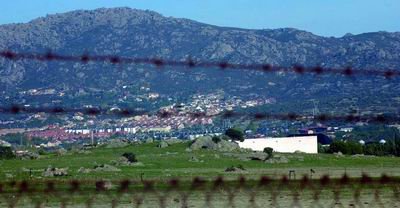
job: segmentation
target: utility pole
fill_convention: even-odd
[[[398,153],[397,150],[398,152],[396,143],[397,137],[396,139],[396,134],[397,133],[393,132],[393,147],[395,155],[396,156],[398,156]]]
[[[313,117],[315,118],[320,112],[318,108],[318,102],[317,101],[313,99],[313,101],[312,99],[314,107],[313,110]]]
[[[91,133],[91,143],[93,147],[94,145],[94,133],[92,128]]]

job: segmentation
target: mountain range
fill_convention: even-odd
[[[156,57],[175,60],[185,60],[189,57],[194,60],[219,61],[248,64],[253,63],[266,63],[283,66],[289,66],[293,64],[339,68],[349,66],[361,69],[374,69],[383,70],[400,68],[400,33],[378,32],[355,35],[349,34],[339,38],[318,36],[308,32],[290,28],[278,29],[248,29],[221,27],[185,19],[163,16],[155,12],[126,8],[102,9],[88,11],[75,11],[38,18],[27,23],[0,25],[0,50],[11,50],[19,52],[46,52],[50,50],[57,53],[68,55],[79,55],[87,53],[93,55],[113,55],[135,57]],[[388,80],[384,78],[368,77],[347,78],[342,76],[324,75],[320,76],[285,73],[277,73],[271,74],[252,71],[228,71],[201,69],[189,71],[185,69],[173,68],[158,69],[151,66],[141,65],[128,65],[116,66],[109,63],[100,63],[44,62],[23,60],[11,61],[0,58],[0,90],[3,98],[0,102],[29,102],[35,98],[25,98],[17,93],[33,89],[55,89],[64,93],[69,100],[74,100],[78,103],[90,103],[91,98],[94,104],[99,100],[109,99],[108,103],[119,103],[124,97],[138,93],[144,87],[150,91],[159,93],[164,97],[188,98],[195,93],[209,93],[222,90],[227,96],[262,96],[267,98],[274,97],[281,106],[287,106],[293,103],[306,111],[314,106],[310,100],[319,101],[322,109],[341,108],[336,111],[347,111],[350,107],[363,108],[367,110],[382,110],[397,111],[400,103],[399,93],[400,85],[397,79]],[[132,89],[128,93],[122,89]]]

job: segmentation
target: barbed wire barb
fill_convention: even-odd
[[[357,69],[349,67],[341,68],[334,68],[318,66],[310,67],[303,66],[295,63],[291,66],[279,66],[268,63],[248,64],[231,63],[226,61],[215,62],[205,61],[195,61],[190,56],[187,60],[181,61],[164,59],[160,58],[146,58],[126,57],[114,55],[90,55],[86,52],[81,55],[75,56],[60,55],[50,51],[46,53],[32,53],[24,52],[26,53],[15,52],[11,50],[4,50],[0,52],[0,57],[13,61],[26,60],[46,62],[57,61],[79,62],[80,63],[86,64],[90,62],[95,62],[110,63],[115,65],[120,64],[141,64],[152,65],[158,68],[167,67],[184,67],[192,69],[195,68],[215,68],[224,70],[229,69],[244,70],[259,71],[268,73],[273,72],[291,72],[302,75],[307,74],[313,74],[317,75],[328,74],[332,74],[343,75],[349,77],[353,77],[361,75],[364,76],[374,76],[383,77],[389,79],[400,76],[400,70],[386,69]]]

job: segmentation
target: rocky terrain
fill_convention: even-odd
[[[189,57],[195,60],[226,61],[237,63],[267,63],[284,66],[299,64],[307,66],[340,67],[349,66],[362,69],[394,69],[400,67],[400,33],[379,32],[356,35],[350,34],[340,38],[318,36],[308,32],[294,29],[256,30],[220,27],[189,20],[163,16],[155,12],[124,8],[90,10],[88,11],[77,11],[61,14],[49,15],[24,24],[12,24],[0,26],[0,50],[8,49],[19,52],[46,52],[50,50],[54,52],[69,55],[80,55],[84,53],[104,55],[115,55],[139,57],[158,57],[176,60],[185,60]],[[76,100],[81,96],[96,95],[88,99],[94,101],[107,99],[118,100],[130,93],[139,93],[135,91],[125,92],[121,87],[128,86],[139,88],[145,86],[151,90],[166,96],[187,97],[196,92],[207,92],[219,89],[230,95],[246,96],[252,93],[276,98],[279,103],[299,103],[312,106],[311,99],[317,99],[327,108],[332,108],[332,103],[345,102],[343,106],[355,105],[359,107],[364,105],[374,109],[396,109],[400,101],[396,94],[400,87],[397,81],[374,77],[346,78],[339,76],[323,76],[319,77],[282,74],[264,74],[260,72],[207,70],[198,69],[190,72],[183,69],[155,69],[150,66],[127,65],[115,66],[109,63],[90,63],[86,64],[66,62],[11,61],[0,59],[0,93],[2,97],[1,103],[15,102],[24,103],[30,100],[20,99],[17,92],[40,88],[50,88],[67,94],[65,99]],[[382,108],[382,103],[389,103],[390,108]]]

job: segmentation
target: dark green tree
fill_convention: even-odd
[[[323,146],[322,144],[318,143],[318,153],[329,153],[329,146]]]
[[[232,140],[239,141],[243,142],[244,140],[244,135],[243,130],[242,130],[238,128],[231,128],[227,130],[226,129],[225,135],[231,138]]]
[[[330,144],[329,149],[329,153],[335,153],[340,152],[344,154],[349,154],[350,151],[349,150],[346,144],[346,142],[338,140],[336,141],[334,141]]]
[[[15,158],[15,156],[14,152],[13,152],[11,147],[1,146],[0,147],[0,159],[10,159]]]
[[[212,139],[213,142],[217,144],[221,141],[221,138],[217,136],[213,136]]]
[[[273,156],[273,148],[269,147],[265,147],[267,148],[264,148],[263,152],[268,154],[268,158],[267,159],[274,157]]]
[[[353,141],[350,141],[346,142],[348,152],[346,154],[354,155],[357,154],[361,154],[365,153],[363,151],[363,147],[360,143]]]
[[[130,163],[133,163],[138,162],[138,161],[135,154],[130,152],[126,152],[121,155],[126,158]]]

